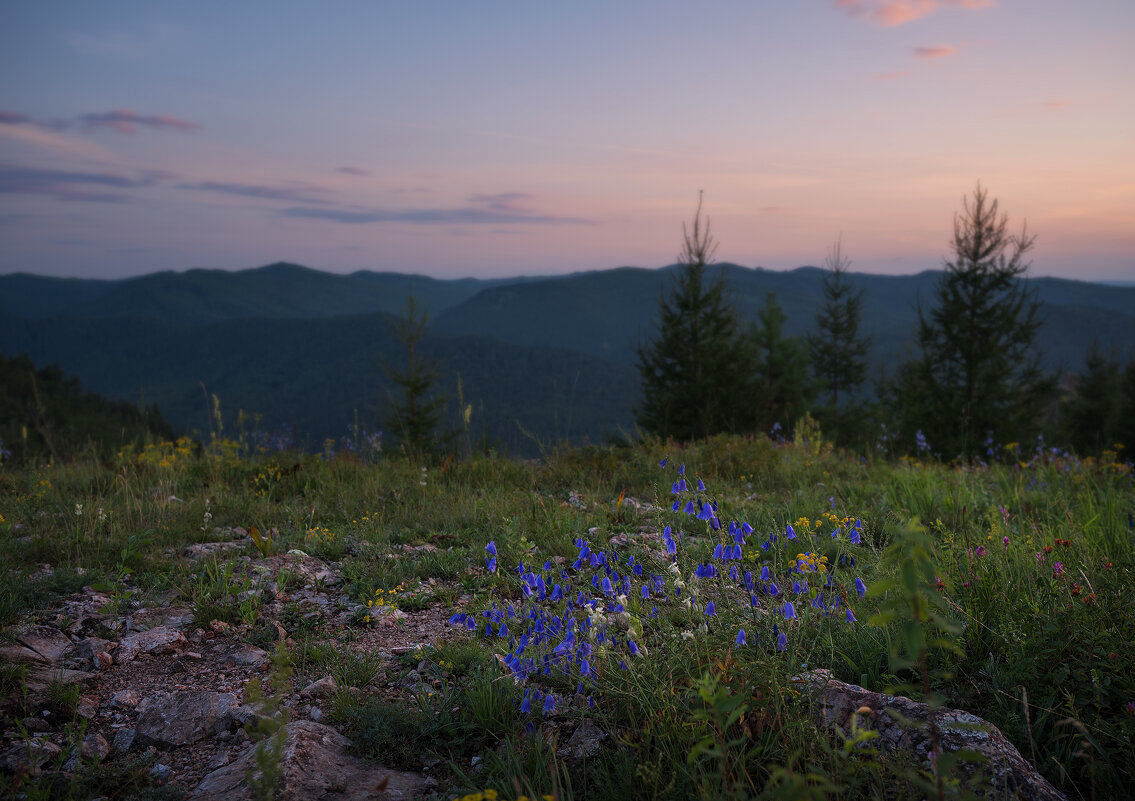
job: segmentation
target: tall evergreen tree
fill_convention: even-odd
[[[778,422],[787,433],[810,406],[813,396],[809,373],[808,353],[805,344],[795,337],[786,337],[783,332],[787,316],[778,302],[774,292],[768,292],[765,304],[758,312],[758,322],[751,332],[752,346],[754,350],[755,380],[754,396],[757,428],[767,430]]]
[[[862,311],[863,289],[854,289],[848,277],[851,261],[842,254],[841,243],[838,239],[826,259],[827,271],[824,276],[824,304],[816,316],[817,331],[807,337],[813,372],[820,391],[826,394],[827,401],[819,416],[823,424],[840,440],[846,425],[841,426],[840,413],[841,403],[845,405],[861,386],[866,378],[869,339],[859,334]]]
[[[701,193],[691,229],[683,225],[683,247],[679,257],[680,265],[671,290],[660,297],[657,333],[652,341],[637,349],[637,365],[642,383],[642,400],[636,414],[638,425],[648,433],[685,440],[736,429],[742,424],[749,374],[748,352],[735,312],[726,301],[723,272],[711,281],[706,273],[716,247],[710,232],[709,219],[701,220]]]
[[[1135,358],[1128,362],[1122,378],[1122,396],[1120,417],[1117,432],[1118,441],[1125,447],[1124,459],[1135,460]]]
[[[399,443],[408,455],[421,457],[433,454],[444,438],[436,431],[442,419],[444,400],[437,392],[437,384],[440,374],[439,367],[424,357],[420,347],[428,325],[428,313],[419,310],[412,295],[407,298],[403,312],[399,318],[387,318],[395,338],[405,350],[405,366],[401,369],[387,365],[383,370],[399,390],[400,398],[390,397],[386,427],[396,434]]]
[[[1074,451],[1082,455],[1098,455],[1120,441],[1124,399],[1123,373],[1118,362],[1108,357],[1099,346],[1097,342],[1093,342],[1086,358],[1085,371],[1080,377],[1074,393],[1065,406],[1063,417],[1069,443]]]
[[[936,304],[928,312],[920,307],[918,339],[922,357],[900,372],[899,400],[903,404],[904,432],[910,436],[920,428],[934,451],[945,457],[974,458],[990,430],[1002,441],[1027,438],[1035,432],[1037,420],[1055,384],[1039,368],[1039,355],[1031,348],[1040,322],[1040,302],[1025,280],[1029,265],[1024,259],[1036,240],[1023,227],[1020,235],[1009,234],[1007,215],[998,213],[998,205],[978,183],[972,201],[964,199],[964,211],[954,219],[953,262],[948,262],[936,289]]]

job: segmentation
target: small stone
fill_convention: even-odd
[[[60,755],[63,749],[43,737],[26,741],[18,742],[0,754],[0,768],[12,774],[21,769],[26,769],[33,774],[37,774],[40,766]]]
[[[86,736],[83,741],[80,750],[82,757],[89,761],[100,761],[105,759],[110,753],[110,746],[104,737],[98,733],[93,733]]]
[[[162,784],[166,783],[173,775],[173,771],[171,767],[162,763],[157,763],[150,769],[150,775],[158,782]]]
[[[98,707],[97,700],[86,697],[81,697],[76,709],[76,714],[84,719],[91,720],[98,714]]]
[[[109,653],[117,648],[118,644],[115,642],[96,637],[88,637],[75,645],[72,652],[78,657],[88,659],[94,662],[98,654],[103,653]]]
[[[300,696],[305,698],[320,697],[325,697],[336,692],[338,688],[336,681],[332,676],[326,676],[311,683],[300,692]]]
[[[132,728],[120,729],[114,733],[111,744],[111,752],[116,755],[120,756],[128,753],[134,744],[136,731]]]
[[[110,702],[111,707],[119,709],[133,709],[138,706],[142,699],[140,694],[136,689],[130,688],[126,688],[115,693]]]

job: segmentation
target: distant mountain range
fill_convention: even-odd
[[[450,409],[456,414],[458,375],[464,402],[473,406],[472,426],[515,452],[533,452],[532,436],[544,442],[597,440],[633,429],[633,408],[638,396],[635,346],[652,338],[661,297],[676,266],[655,270],[628,267],[546,278],[444,280],[393,273],[331,274],[282,262],[247,271],[196,270],[158,273],[122,280],[57,279],[20,274],[0,276],[0,353],[26,354],[39,366],[54,362],[83,381],[83,386],[114,398],[158,404],[175,428],[208,431],[206,395],[216,394],[230,420],[239,409],[260,414],[265,428],[296,431],[308,446],[345,435],[355,419],[373,431],[388,394],[381,365],[397,363],[401,350],[392,338],[384,315],[399,314],[409,293],[432,317],[427,349],[444,367],[443,390],[451,396]],[[1076,372],[1093,340],[1123,359],[1135,351],[1135,288],[1038,277],[1030,282],[1043,302],[1045,321],[1036,341],[1048,369]],[[918,303],[931,304],[940,272],[930,271],[911,276],[852,275],[864,294],[864,329],[872,338],[871,360],[878,376],[914,353]],[[788,315],[787,334],[801,335],[813,328],[822,300],[822,270],[809,266],[782,273],[721,263],[732,301],[744,317],[753,320],[771,290]]]

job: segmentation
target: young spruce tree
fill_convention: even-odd
[[[1025,280],[1029,265],[1024,258],[1035,242],[1023,226],[1020,235],[1009,234],[1007,215],[998,213],[998,203],[978,184],[971,201],[965,198],[963,213],[954,217],[953,261],[948,263],[936,289],[936,305],[927,312],[920,307],[918,340],[923,355],[900,370],[896,395],[902,408],[904,432],[908,435],[921,428],[933,451],[946,458],[971,459],[980,453],[983,442],[991,430],[1002,441],[1026,439],[1034,433],[1039,415],[1052,392],[1053,380],[1042,373],[1033,343],[1039,324],[1040,302]]]
[[[816,331],[807,337],[813,372],[820,391],[826,395],[826,404],[819,412],[821,424],[839,441],[847,441],[850,427],[840,419],[841,403],[845,406],[866,379],[869,339],[859,335],[864,290],[854,288],[847,276],[851,261],[842,254],[841,243],[838,239],[826,259],[827,271],[824,276],[824,304],[816,316]]]
[[[642,400],[637,412],[637,423],[646,433],[683,440],[704,437],[714,433],[737,430],[744,421],[743,408],[749,401],[746,390],[750,385],[750,363],[735,311],[726,303],[723,273],[711,281],[706,273],[716,247],[710,233],[709,220],[701,221],[701,193],[691,230],[683,224],[683,249],[679,256],[680,267],[669,295],[660,297],[659,325],[654,340],[637,350],[637,364],[642,383]]]
[[[749,335],[754,353],[754,402],[752,407],[756,414],[755,424],[758,429],[768,431],[778,423],[786,435],[808,409],[813,398],[813,390],[809,375],[808,353],[804,343],[795,337],[786,337],[783,332],[787,316],[777,301],[775,293],[770,291],[767,295],[765,304],[758,312],[758,322]]]
[[[441,422],[445,399],[438,395],[436,388],[440,373],[438,366],[423,357],[420,348],[428,323],[428,312],[419,311],[413,296],[408,296],[401,317],[387,319],[394,336],[405,351],[405,367],[400,369],[387,365],[384,370],[389,378],[397,387],[401,397],[396,399],[391,393],[386,427],[396,434],[399,443],[406,454],[417,457],[431,456],[442,442],[436,431]]]

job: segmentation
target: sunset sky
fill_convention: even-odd
[[[1017,229],[1024,220],[1037,237],[1032,274],[1099,280],[1135,280],[1135,1],[1119,0],[802,0],[719,2],[487,2],[198,2],[9,2],[0,7],[0,272],[111,278],[193,266],[242,270],[282,259],[337,273],[363,269],[421,273],[443,278],[552,274],[623,266],[659,267],[677,259],[682,229],[703,189],[721,260],[777,270],[819,263],[838,235],[856,271],[901,274],[942,267],[955,213],[980,179]]]

